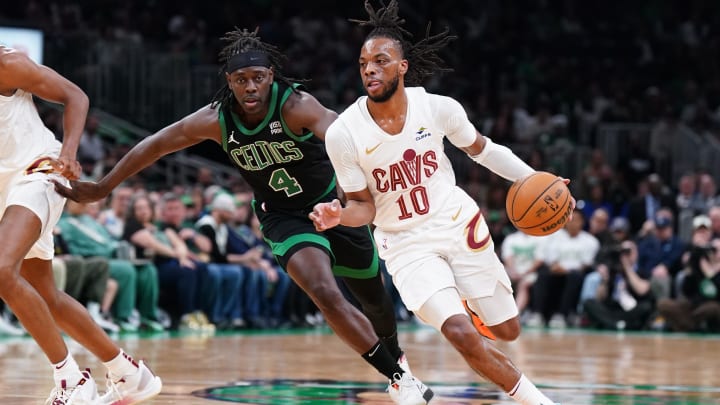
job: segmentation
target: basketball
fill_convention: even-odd
[[[509,189],[506,199],[506,209],[509,220],[519,230],[527,234],[537,236],[549,235],[564,227],[571,212],[571,195],[564,181],[556,175],[546,172],[536,172],[513,183]]]

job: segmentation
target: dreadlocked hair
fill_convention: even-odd
[[[219,74],[224,77],[225,72],[228,67],[228,61],[235,55],[243,52],[252,51],[259,51],[267,54],[274,72],[274,77],[278,80],[286,84],[296,92],[298,91],[292,86],[293,82],[303,82],[303,80],[299,80],[286,77],[280,72],[283,62],[287,60],[286,56],[280,52],[279,48],[273,45],[261,41],[261,38],[257,35],[259,27],[252,31],[236,27],[233,31],[228,32],[220,39],[228,44],[219,52],[219,60],[221,64]],[[213,97],[210,108],[214,108],[219,105],[231,105],[236,102],[234,95],[225,83],[216,93]]]
[[[393,39],[400,44],[403,57],[408,60],[408,70],[405,76],[405,83],[411,86],[419,85],[432,75],[439,72],[452,72],[451,68],[446,67],[444,61],[436,52],[445,47],[458,36],[450,35],[448,28],[438,34],[430,35],[431,22],[427,25],[425,37],[414,44],[410,39],[414,36],[402,26],[406,21],[398,16],[399,5],[397,0],[391,0],[387,5],[381,0],[382,7],[376,11],[370,3],[370,0],[365,0],[365,8],[368,14],[368,21],[363,20],[349,19],[360,26],[372,28],[365,40],[379,37]]]

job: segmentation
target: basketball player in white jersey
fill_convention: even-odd
[[[376,11],[366,2],[370,21],[355,21],[373,27],[361,49],[359,66],[367,96],[361,97],[343,112],[326,133],[326,148],[348,201],[343,208],[339,201],[318,204],[310,215],[319,231],[338,225],[357,226],[372,222],[376,226],[375,237],[379,251],[405,304],[422,320],[441,332],[475,371],[498,385],[516,401],[528,405],[553,404],[512,363],[509,358],[476,331],[462,303],[463,299],[499,339],[515,340],[520,332],[518,313],[508,276],[494,251],[488,228],[475,201],[456,185],[453,169],[443,149],[443,137],[469,154],[472,159],[512,182],[534,171],[507,148],[493,143],[477,132],[460,104],[451,98],[427,93],[423,87],[405,87],[405,82],[416,82],[436,70],[440,60],[435,51],[452,39],[445,32],[411,45],[405,38],[406,31],[400,27],[397,1],[393,0],[385,7]]]
[[[52,364],[55,386],[47,402],[52,405],[113,403],[117,399],[124,400],[123,404],[134,403],[159,393],[162,383],[142,362],[138,364],[118,347],[92,319],[82,305],[55,287],[51,265],[54,251],[52,231],[62,211],[65,199],[55,192],[52,180],[67,183],[67,179],[76,180],[80,174],[80,166],[75,157],[88,109],[88,98],[81,89],[49,68],[35,63],[24,54],[0,44],[0,236],[0,296],[39,345]],[[87,371],[81,371],[68,350],[58,328],[65,332],[97,356],[108,368],[110,392],[100,399],[94,381]],[[33,95],[64,105],[64,143],[58,142],[51,131],[44,126],[33,101]]]

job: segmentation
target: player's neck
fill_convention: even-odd
[[[380,102],[375,102],[368,98],[367,103],[368,111],[377,125],[389,134],[399,134],[404,126],[407,112],[408,102],[407,96],[403,87],[399,87],[393,96],[386,101]]]

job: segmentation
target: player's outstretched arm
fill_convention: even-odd
[[[76,153],[86,120],[89,103],[87,95],[76,85],[47,66],[37,64],[24,54],[4,47],[0,67],[0,72],[2,76],[0,80],[0,88],[7,89],[20,89],[48,101],[64,105],[63,122],[63,145],[59,157],[51,163],[57,172],[69,179],[78,179],[81,173],[81,168],[76,159]]]
[[[196,144],[204,140],[211,139],[219,143],[221,142],[221,131],[217,117],[217,111],[207,106],[196,112],[144,139],[133,147],[113,168],[105,177],[98,182],[71,182],[70,188],[55,182],[56,191],[65,197],[79,202],[89,202],[98,200],[108,195],[115,187],[128,178],[146,168],[162,157],[169,154]]]

